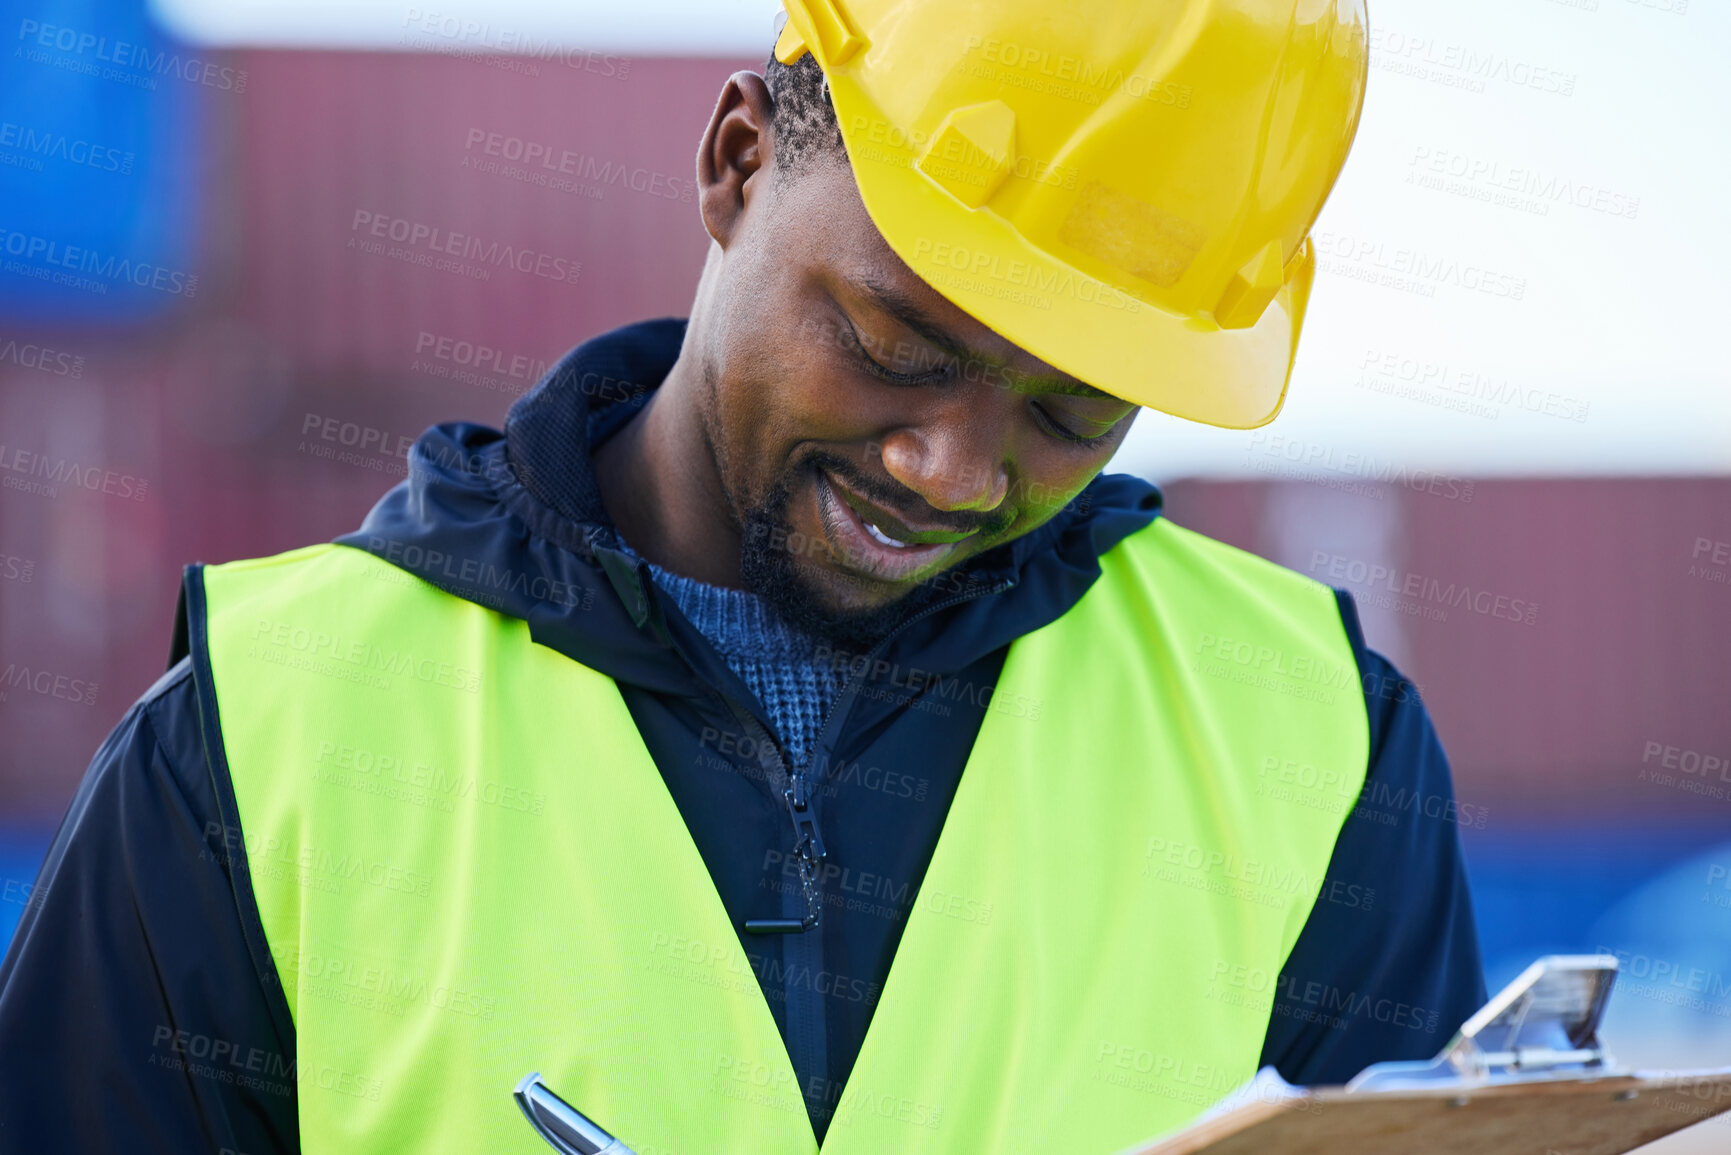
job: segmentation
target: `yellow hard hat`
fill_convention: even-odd
[[[1126,400],[1209,425],[1248,429],[1271,421],[1282,405],[1315,268],[1308,233],[1347,157],[1362,106],[1368,61],[1364,0],[784,0],[789,17],[774,51],[784,65],[811,51],[824,72],[864,206],[890,246],[925,282],[995,331],[1049,364]]]

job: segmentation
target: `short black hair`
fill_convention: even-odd
[[[774,104],[771,126],[774,144],[775,165],[784,175],[795,176],[822,162],[847,164],[847,156],[826,78],[814,55],[808,51],[791,65],[783,65],[772,52],[763,76]]]

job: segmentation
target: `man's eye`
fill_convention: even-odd
[[[1095,435],[1084,435],[1074,431],[1053,417],[1044,407],[1034,402],[1031,406],[1042,425],[1049,433],[1061,440],[1084,445],[1096,443],[1109,436],[1116,424]]]
[[[867,343],[850,321],[845,331],[848,344],[866,371],[874,376],[899,384],[928,384],[943,380],[948,375],[946,366],[940,365],[911,373],[898,371],[883,364],[869,351]]]

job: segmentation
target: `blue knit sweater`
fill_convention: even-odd
[[[775,731],[787,752],[791,770],[804,766],[811,755],[823,721],[839,692],[841,679],[818,639],[789,624],[767,603],[752,593],[709,585],[649,564],[655,584],[669,595],[688,620],[714,645],[725,661],[766,708]],[[625,552],[639,557],[625,544]]]

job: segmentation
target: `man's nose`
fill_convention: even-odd
[[[892,478],[921,496],[933,508],[943,512],[964,511],[988,512],[997,509],[1007,497],[1009,481],[1005,447],[990,423],[964,417],[939,424],[897,429],[882,440],[880,447],[883,465]]]

